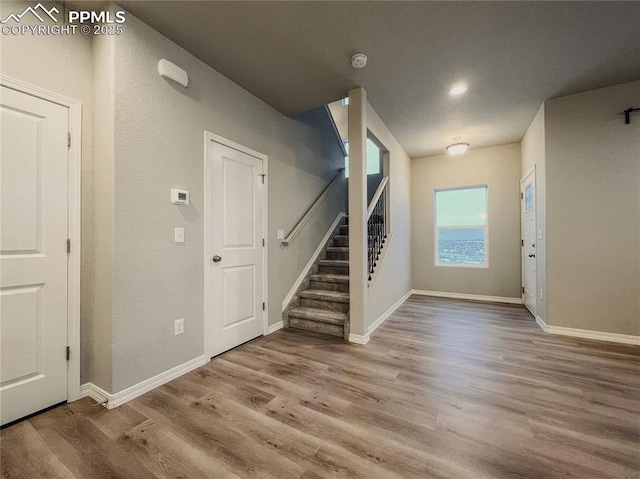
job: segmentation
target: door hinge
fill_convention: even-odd
[[[262,246],[265,247],[265,238],[263,238],[262,241]]]
[[[71,146],[71,132],[68,132],[68,148],[72,147]]]
[[[261,175],[261,180],[264,185],[265,181],[266,174],[259,174],[260,177]]]
[[[266,305],[264,301],[262,304],[262,310],[265,311],[266,307]]]
[[[522,286],[521,291],[522,289],[522,294],[524,294],[525,290],[524,286]]]
[[[521,243],[522,248],[524,245],[524,241],[522,238]]]
[[[70,348],[68,345],[66,348],[66,360],[69,361],[70,359]]]
[[[67,253],[70,254],[71,250],[71,240],[69,239],[67,239]]]
[[[522,200],[524,197],[522,191],[520,194]]]

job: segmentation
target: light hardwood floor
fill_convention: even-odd
[[[49,411],[1,431],[2,478],[49,478],[313,478],[330,477],[375,478],[640,478],[640,348],[543,334],[523,307],[418,297],[412,297],[375,332],[370,343],[363,347],[347,344],[336,338],[287,329],[246,344],[213,360],[207,365],[114,410],[106,410],[85,399]]]

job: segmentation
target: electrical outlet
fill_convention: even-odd
[[[278,240],[282,240],[285,239],[285,234],[284,230],[278,229],[277,232],[277,238]]]
[[[174,321],[174,333],[175,335],[179,335],[184,333],[184,319],[182,318]]]
[[[185,241],[184,228],[175,228],[174,234],[175,238],[175,243],[184,243]]]

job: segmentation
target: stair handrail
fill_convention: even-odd
[[[367,221],[371,217],[378,201],[388,183],[388,176],[384,176],[372,200],[369,205],[367,212]]]
[[[282,244],[286,246],[290,244],[297,235],[299,234],[303,227],[318,208],[323,201],[328,196],[329,190],[345,175],[345,168],[341,168],[331,182],[327,185],[314,202],[307,210],[291,231],[286,238],[282,240]]]

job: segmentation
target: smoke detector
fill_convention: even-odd
[[[354,69],[360,69],[366,66],[367,62],[367,57],[365,54],[361,53],[357,53],[351,57],[351,63]]]

